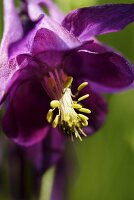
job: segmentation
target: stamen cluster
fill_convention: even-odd
[[[85,115],[81,113],[89,114],[92,112],[88,109],[83,107],[81,103],[78,103],[81,101],[89,97],[89,94],[87,94],[79,98],[77,99],[79,100],[72,100],[74,99],[79,95],[79,91],[83,89],[86,85],[87,87],[88,82],[84,82],[81,84],[79,86],[75,95],[72,94],[71,90],[71,86],[73,79],[72,77],[69,77],[68,82],[67,80],[66,86],[63,90],[63,92],[62,97],[58,100],[52,100],[50,103],[51,110],[50,108],[47,114],[47,121],[53,124],[51,125],[55,128],[58,126],[63,133],[71,136],[72,139],[72,141],[74,136],[79,139],[82,140],[81,135],[87,136],[83,130],[84,127],[88,126],[88,120],[89,118]],[[58,115],[57,113],[54,119],[54,113],[57,108],[58,110]]]

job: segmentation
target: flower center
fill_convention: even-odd
[[[58,126],[63,133],[67,135],[71,135],[72,141],[74,137],[78,138],[82,140],[81,136],[83,135],[86,136],[85,132],[83,130],[84,127],[88,126],[88,120],[89,118],[84,114],[89,114],[92,112],[88,109],[83,107],[83,106],[80,102],[85,99],[89,97],[89,93],[81,97],[76,100],[76,98],[79,94],[79,90],[80,92],[84,87],[88,85],[88,82],[83,82],[77,89],[77,91],[75,95],[72,94],[71,89],[73,78],[64,74],[64,78],[62,77],[61,76],[62,81],[62,85],[64,85],[61,92],[61,87],[57,89],[59,90],[58,91],[54,88],[58,87],[54,84],[53,84],[56,80],[54,81],[51,75],[47,80],[47,86],[49,81],[51,82],[51,90],[49,90],[50,94],[54,90],[55,90],[54,97],[57,96],[57,98],[56,99],[51,101],[50,104],[50,108],[47,114],[47,121],[53,124],[51,125],[55,128]],[[57,92],[60,92],[60,94],[57,94]],[[58,84],[58,81],[55,83]]]

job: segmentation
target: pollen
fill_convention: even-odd
[[[77,90],[79,91],[83,89],[84,87],[88,85],[88,82],[84,82],[78,86]]]
[[[52,123],[53,128],[59,127],[59,128],[65,135],[69,135],[72,139],[77,138],[81,141],[82,141],[82,136],[86,136],[86,134],[83,130],[84,127],[88,126],[88,123],[89,117],[85,115],[89,115],[91,112],[90,110],[86,108],[80,103],[79,102],[89,97],[89,94],[87,94],[81,97],[77,98],[78,95],[79,97],[79,92],[88,85],[88,82],[84,82],[77,87],[77,91],[75,95],[72,94],[71,87],[73,81],[73,77],[69,76],[68,77],[64,77],[64,82],[63,86],[62,95],[60,95],[60,98],[54,99],[50,102],[50,108],[47,114],[46,120],[47,118],[48,123]],[[58,94],[57,97],[59,97]],[[54,116],[55,114],[55,118]]]
[[[53,111],[54,110],[50,109],[47,114],[47,118],[46,116],[48,122],[51,123],[53,118]]]
[[[79,111],[85,113],[90,114],[91,112],[91,110],[84,108],[80,108]]]
[[[78,102],[83,100],[89,97],[89,94],[87,94],[83,96],[79,98],[78,97]]]
[[[59,103],[60,104],[58,100],[54,100],[50,102],[50,106],[53,108],[55,108],[59,107]]]

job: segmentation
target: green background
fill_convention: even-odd
[[[77,157],[78,167],[76,174],[75,182],[70,186],[70,200],[134,200],[134,90],[129,91],[112,95],[109,101],[109,113],[105,124],[100,131],[99,131],[92,136],[82,142],[77,142],[73,143],[74,149]],[[129,60],[134,63],[134,24],[131,24],[124,30],[120,32],[106,35],[99,37],[100,40],[122,52]],[[106,3],[133,3],[133,1],[107,1],[102,0],[98,1],[90,0],[57,0],[58,5],[67,13],[68,11],[79,7],[88,6]],[[0,4],[0,35],[2,32],[2,7]]]

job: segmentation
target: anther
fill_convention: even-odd
[[[73,77],[69,76],[65,82],[64,84],[65,88],[69,88],[71,85],[73,81]]]
[[[82,125],[86,127],[87,125],[88,127],[88,121],[86,120],[82,122]]]
[[[78,86],[77,90],[79,91],[83,89],[84,87],[88,85],[88,82],[84,82]]]
[[[82,105],[75,103],[71,106],[75,109],[79,109],[82,108]]]
[[[85,113],[90,114],[91,112],[91,110],[84,108],[80,108],[79,111]]]
[[[46,117],[48,122],[51,123],[53,118],[53,110],[51,108],[48,112]]]
[[[60,104],[58,100],[52,100],[50,103],[51,108],[55,108],[59,107]]]
[[[90,119],[86,116],[82,114],[78,114],[79,117],[84,121],[85,120],[87,120]]]
[[[80,139],[81,142],[82,140],[82,139],[77,130],[75,128],[75,137]]]
[[[53,128],[56,128],[58,124],[59,119],[59,115],[56,115],[56,116],[52,124]]]
[[[87,94],[83,96],[79,98],[78,97],[78,102],[83,100],[89,97],[89,94]]]
[[[78,138],[79,138],[81,142],[82,140],[82,139],[80,135],[78,133]]]

